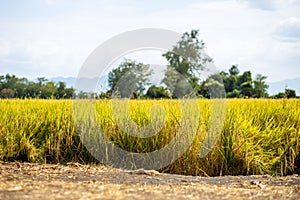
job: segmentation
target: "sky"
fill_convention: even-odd
[[[240,71],[251,70],[254,74],[262,74],[268,76],[267,81],[272,82],[300,77],[300,0],[161,0],[91,0],[87,1],[81,0],[0,0],[0,74],[10,73],[22,77],[34,78],[39,77],[77,76],[82,65],[92,51],[108,39],[121,33],[141,28],[158,28],[167,29],[181,33],[196,29],[200,29],[200,36],[206,44],[206,51],[214,60],[215,66],[220,70],[227,70],[234,64],[238,64]],[[144,53],[139,56],[141,60],[146,62],[150,58],[165,63],[159,56],[148,55]]]

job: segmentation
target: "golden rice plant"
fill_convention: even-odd
[[[294,99],[271,100],[267,99],[232,99],[226,101],[226,117],[224,122],[220,124],[221,130],[215,146],[204,158],[200,157],[203,142],[211,127],[214,118],[213,105],[214,100],[197,100],[198,109],[191,108],[183,112],[179,100],[130,100],[127,111],[119,102],[119,110],[113,110],[113,100],[95,100],[90,108],[84,106],[82,110],[92,109],[95,115],[94,121],[102,130],[113,144],[127,151],[135,153],[144,153],[156,151],[164,147],[170,143],[182,128],[182,119],[185,114],[192,115],[199,111],[199,117],[198,121],[193,122],[196,128],[195,136],[181,131],[182,141],[192,139],[192,145],[173,163],[160,170],[164,172],[192,175],[205,175],[209,176],[226,175],[241,175],[260,174],[283,175],[294,173],[299,173],[300,161],[299,141],[300,135],[300,100]],[[77,120],[74,114],[77,110],[73,108],[76,101],[68,100],[31,100],[0,100],[0,160],[12,161],[16,160],[47,163],[59,163],[74,162],[89,163],[97,161],[84,146],[81,139],[86,138],[93,139],[97,138],[91,126],[86,131],[81,133],[78,128]],[[140,135],[131,136],[127,132],[134,132],[139,133],[139,127],[149,126],[149,130],[156,132],[152,137],[144,138]],[[89,116],[82,115],[83,120],[89,119]],[[115,113],[120,113],[117,117]],[[134,125],[130,125],[131,121]]]

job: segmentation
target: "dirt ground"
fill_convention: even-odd
[[[164,174],[153,171],[138,170],[132,171],[127,171],[100,166],[92,165],[69,164],[65,166],[59,165],[19,163],[15,162],[12,163],[0,162],[0,199],[6,200],[13,199],[41,199],[45,200],[52,199],[147,199],[151,200],[158,199],[296,199],[300,199],[300,176],[296,175],[283,177],[259,176],[234,176],[212,177],[199,177]]]

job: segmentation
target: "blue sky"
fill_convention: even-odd
[[[250,70],[255,74],[261,73],[268,76],[268,81],[276,81],[300,77],[300,1],[296,0],[197,0],[121,0],[92,0],[88,1],[80,0],[0,0],[0,74],[10,73],[31,78],[40,77],[72,76],[76,77],[82,64],[91,52],[104,41],[120,33],[140,28],[159,28],[168,29],[182,33],[194,29],[200,29],[201,37],[206,43],[207,53],[213,58],[218,69],[227,69],[233,64],[238,64],[241,71]],[[144,55],[139,59],[148,61],[150,56]],[[162,63],[161,58],[152,58]]]

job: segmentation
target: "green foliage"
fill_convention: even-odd
[[[240,72],[238,68],[238,65],[233,65],[229,70],[230,76],[238,76],[239,72]]]
[[[291,89],[286,88],[285,91],[286,98],[296,98],[296,91]]]
[[[213,79],[215,81],[214,84],[216,87],[220,84],[224,84],[224,86],[226,93],[226,98],[264,98],[269,96],[267,92],[268,86],[265,81],[267,77],[260,74],[257,75],[253,82],[252,75],[251,71],[246,71],[239,75],[240,72],[237,65],[233,65],[229,70],[229,73],[222,71],[216,74],[212,75],[206,80],[202,84],[201,89],[199,93],[204,94],[203,96],[209,98],[209,94],[206,85],[211,85]]]
[[[182,35],[181,40],[177,42],[173,49],[162,55],[168,60],[168,67],[165,73],[165,77],[162,82],[168,87],[170,93],[173,94],[175,89],[180,87],[180,80],[174,71],[186,78],[190,83],[195,90],[199,89],[199,80],[198,76],[205,67],[206,63],[212,62],[212,60],[209,56],[204,53],[205,43],[201,40],[198,39],[199,35],[199,30],[192,30],[190,33],[186,32]]]
[[[130,61],[128,62],[125,60],[124,62],[120,64],[118,68],[114,69],[110,72],[109,71],[108,77],[108,81],[111,92],[112,91],[114,90],[118,82],[121,78],[123,76],[130,71],[131,67],[132,67],[132,63]]]
[[[238,80],[239,90],[240,88],[240,93],[245,97],[252,97],[253,95],[253,86],[252,75],[250,71],[246,71],[240,76],[239,76]]]
[[[25,78],[19,78],[14,75],[7,74],[6,76],[0,76],[0,98],[30,98],[55,99],[67,99],[75,97],[75,92],[73,88],[67,88],[64,82],[60,82],[57,84],[51,81],[49,81],[43,77],[38,78],[38,82],[29,81]]]
[[[274,98],[294,98],[298,97],[296,95],[296,91],[292,89],[286,88],[284,92],[280,92],[277,94],[272,97]]]
[[[149,77],[152,73],[153,75],[153,70],[151,70],[149,65],[148,65],[127,59],[125,59],[125,61],[120,64],[117,68],[112,70],[109,74],[108,77],[108,81],[110,89],[110,93],[117,89],[121,96],[122,97],[128,97],[133,93],[138,98],[142,96],[144,92],[146,86],[150,84],[149,81]]]
[[[165,75],[162,81],[162,83],[166,85],[168,90],[170,94],[170,97],[174,96],[174,92],[177,85],[177,84],[179,77],[178,71],[177,73],[173,68],[169,67],[167,67],[167,68],[164,75]]]
[[[183,34],[180,41],[178,41],[171,51],[166,52],[166,53],[162,55],[166,58],[169,63],[169,67],[173,68],[175,70],[186,77],[192,77],[205,67],[206,62],[211,62],[212,60],[211,58],[204,54],[203,49],[205,48],[205,44],[203,41],[199,41],[198,37],[199,35],[199,31],[197,30],[192,30],[190,33],[186,32]]]
[[[201,88],[202,92],[200,92],[204,97],[213,99],[214,98],[225,98],[224,88],[223,81],[223,74],[219,73],[217,74],[212,75],[205,81],[204,81]]]
[[[193,30],[190,32],[185,32],[179,41],[174,45],[172,49],[162,55],[166,58],[168,63],[167,68],[164,73],[164,77],[161,82],[170,95],[168,96],[171,98],[179,98],[192,93],[199,97],[212,98],[220,97],[237,98],[264,98],[269,96],[267,92],[268,86],[265,81],[267,77],[259,74],[253,80],[251,71],[246,71],[241,74],[238,65],[234,65],[226,72],[223,71],[212,75],[205,80],[200,80],[201,71],[205,70],[206,65],[214,61],[204,52],[205,44],[202,40],[199,40],[199,30]],[[148,85],[148,77],[153,72],[150,72],[146,65],[129,60],[125,60],[118,68],[112,70],[109,74],[108,83],[109,81],[110,90],[100,96],[106,98],[110,95],[115,88],[117,83],[121,86],[125,85],[128,86],[118,90],[121,96],[129,96],[132,98],[139,98],[145,96],[144,94],[145,86]],[[149,98],[155,98],[157,95],[145,95]],[[126,77],[123,84],[121,78],[122,77]],[[289,96],[293,96],[292,90],[290,91]],[[149,93],[149,94],[153,93],[153,87]],[[132,88],[136,88],[133,93]],[[190,91],[191,87],[194,91]],[[226,93],[224,95],[224,88]],[[165,95],[158,95],[163,97]],[[185,78],[188,82],[184,81]]]
[[[166,89],[162,86],[158,86],[152,85],[147,91],[146,96],[152,99],[163,98],[169,98],[170,95]]]
[[[267,77],[260,74],[258,74],[255,79],[254,82],[254,97],[261,98],[268,97],[268,93],[267,92],[268,86],[265,81],[267,78]]]

